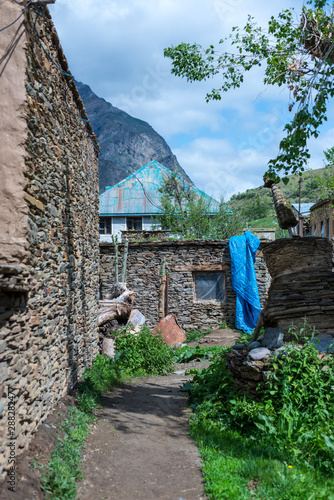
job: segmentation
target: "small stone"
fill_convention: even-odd
[[[275,349],[279,347],[283,344],[283,340],[284,334],[283,329],[278,327],[272,328],[268,327],[265,331],[265,333],[262,341],[262,345],[266,347],[268,347],[268,349]]]
[[[247,346],[248,351],[250,351],[256,348],[261,347],[261,343],[258,341],[254,341],[250,343]]]
[[[145,324],[146,320],[145,316],[137,309],[132,309],[128,320],[127,325],[131,323],[133,327],[140,326],[144,324]]]
[[[277,356],[284,351],[285,351],[286,348],[283,346],[282,346],[278,348],[273,352],[274,357],[275,356]]]
[[[327,334],[321,334],[316,337],[310,340],[310,343],[313,344],[316,349],[320,352],[329,352],[333,353],[334,351],[334,340],[332,336]]]
[[[269,350],[269,349],[262,347],[261,348],[257,348],[250,351],[249,356],[252,360],[260,360],[271,354]]]
[[[233,345],[233,350],[241,350],[245,348],[245,344],[237,344]]]
[[[102,355],[112,358],[116,357],[115,356],[115,342],[113,339],[109,338],[104,338],[102,345]]]

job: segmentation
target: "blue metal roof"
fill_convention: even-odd
[[[301,203],[301,215],[306,216],[304,215],[309,215],[310,211],[310,208],[315,204],[313,203]],[[297,212],[298,215],[299,211],[299,203],[291,203],[291,204],[295,209]]]
[[[130,175],[126,178],[114,186],[106,188],[106,191],[100,195],[100,215],[151,215],[161,213],[159,199],[161,195],[158,191],[166,177],[170,176],[174,173],[156,161],[151,161],[135,173]],[[210,201],[210,210],[213,214],[219,210],[219,203],[208,195],[193,186],[189,185],[189,189],[193,190],[199,195]],[[177,175],[180,180],[182,179]]]

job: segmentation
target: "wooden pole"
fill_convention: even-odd
[[[127,239],[125,239],[124,244],[124,249],[122,265],[121,276],[121,282],[124,283],[126,282],[126,273],[127,265],[128,249],[129,243]]]
[[[112,240],[114,245],[115,255],[115,277],[116,283],[119,283],[118,263],[118,245],[117,236],[113,235],[112,236]]]
[[[164,258],[161,264],[160,272],[160,276],[159,297],[159,302],[158,309],[159,321],[163,319],[165,316],[165,294],[166,272],[166,259]]]
[[[300,177],[299,182],[299,232],[298,230],[299,236],[303,236],[302,226],[301,221],[301,188],[302,180]]]

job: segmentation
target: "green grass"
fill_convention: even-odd
[[[245,437],[234,431],[222,430],[208,422],[204,422],[191,425],[191,432],[197,443],[203,463],[203,471],[205,483],[205,491],[210,500],[246,500],[250,499],[267,500],[314,500],[319,499],[334,500],[334,488],[333,479],[326,477],[314,470],[301,465],[290,465],[289,457],[277,453],[276,449],[256,442],[251,438]]]
[[[198,445],[203,462],[205,490],[210,500],[238,499],[283,500],[325,499],[334,500],[334,427],[332,421],[334,410],[334,361],[332,357],[319,361],[315,347],[306,341],[302,349],[292,349],[287,357],[275,358],[268,384],[262,386],[262,399],[256,400],[240,392],[226,367],[225,357],[216,358],[207,370],[193,370],[194,379],[183,386],[188,392],[193,413],[190,420],[190,430]]]

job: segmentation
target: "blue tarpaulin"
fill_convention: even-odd
[[[236,327],[250,334],[255,327],[261,311],[261,307],[254,265],[256,252],[260,244],[260,240],[248,230],[244,235],[232,237],[229,241],[231,260],[232,286],[237,295],[236,300]]]

